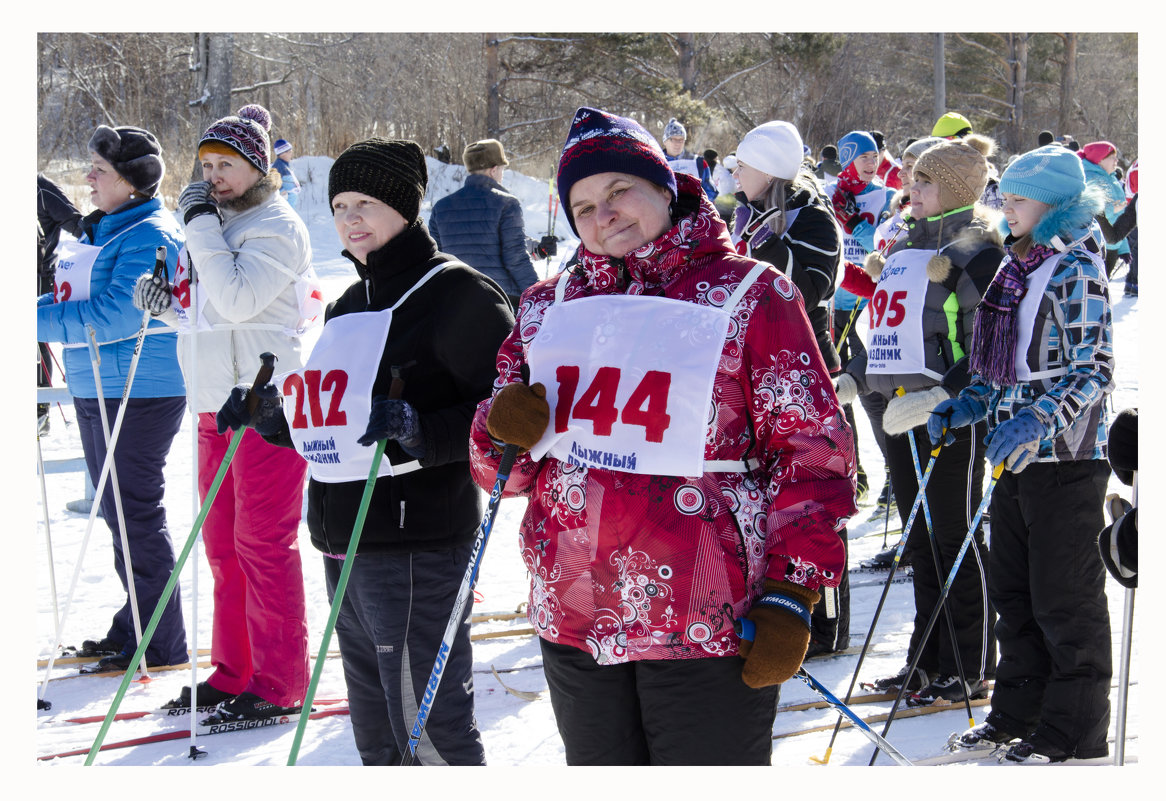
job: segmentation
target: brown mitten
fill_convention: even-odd
[[[549,422],[549,406],[546,401],[545,387],[540,383],[529,386],[522,383],[512,383],[502,388],[494,398],[486,422],[487,429],[491,437],[504,443],[517,445],[521,451],[527,451],[542,438]]]
[[[758,599],[745,619],[753,624],[753,641],[747,640],[748,631],[743,632],[739,652],[746,660],[742,672],[743,681],[754,689],[782,683],[793,677],[802,664],[810,640],[810,613],[819,597],[818,592],[787,581],[779,582],[767,579],[765,583],[765,595]]]

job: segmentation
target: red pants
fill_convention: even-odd
[[[214,609],[212,643],[213,672],[207,681],[216,689],[236,694],[246,691],[285,707],[298,704],[305,696],[309,678],[308,645],[303,574],[297,538],[303,503],[303,488],[307,464],[294,449],[271,446],[251,429],[242,429],[243,438],[203,524],[202,535],[214,582]],[[204,501],[225,455],[232,431],[219,436],[213,413],[201,413],[198,428],[199,494]]]

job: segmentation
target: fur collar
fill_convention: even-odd
[[[281,184],[281,179],[277,170],[272,169],[241,195],[224,201],[220,204],[221,208],[237,213],[241,213],[258,206],[267,201],[279,188]]]
[[[1084,229],[1089,229],[1095,215],[1101,213],[1105,202],[1104,190],[1100,187],[1088,184],[1082,193],[1049,209],[1034,227],[1031,233],[1034,242],[1061,250],[1054,241],[1055,237],[1065,245],[1080,236]]]

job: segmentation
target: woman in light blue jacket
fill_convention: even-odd
[[[118,416],[143,315],[131,302],[137,278],[154,269],[157,247],[165,246],[168,269],[172,274],[184,238],[174,219],[156,196],[164,171],[159,143],[152,133],[137,127],[101,127],[97,128],[88,144],[92,162],[87,178],[95,211],[83,219],[81,240],[61,244],[53,292],[37,299],[37,341],[63,344],[66,379],[73,400],[89,475],[96,486],[108,449],[99,403],[104,398],[106,420],[111,431]],[[145,629],[176,562],[163,507],[165,461],[185,410],[185,388],[176,354],[176,333],[159,322],[151,321],[145,337],[125,408],[114,459],[141,625]],[[102,656],[101,666],[111,670],[126,668],[137,645],[111,473],[100,501],[102,514],[113,533],[114,566],[128,597],[105,635],[85,642],[82,654]],[[177,586],[144,655],[148,665],[182,664],[189,657]],[[95,368],[90,353],[91,332],[98,348],[99,366]],[[100,393],[94,373],[100,376]]]
[[[1092,218],[1102,209],[1102,192],[1087,183],[1081,158],[1054,144],[1025,153],[1008,167],[999,181],[1010,235],[1005,241],[1007,253],[976,312],[969,362],[973,380],[958,396],[936,405],[927,428],[933,443],[945,438],[944,430],[988,420],[987,459],[1005,467],[991,498],[990,598],[998,614],[996,629],[1000,655],[988,718],[958,738],[964,748],[1007,745],[1007,760],[1048,762],[1106,757],[1110,714],[1111,634],[1103,564],[1096,543],[1109,474],[1105,396],[1114,390],[1111,310],[1098,229]]]

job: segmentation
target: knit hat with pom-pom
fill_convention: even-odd
[[[270,114],[262,105],[250,104],[239,109],[236,115],[225,117],[212,124],[199,141],[199,159],[204,158],[204,154],[217,152],[232,155],[240,155],[264,175],[269,171],[271,163],[271,147],[269,133],[272,123]]]
[[[925,176],[939,186],[939,196],[940,210],[944,212],[972,205],[982,196],[989,178],[989,164],[987,160],[996,150],[995,140],[976,134],[970,134],[959,140],[948,140],[930,147],[921,153],[913,169],[915,179]]]

